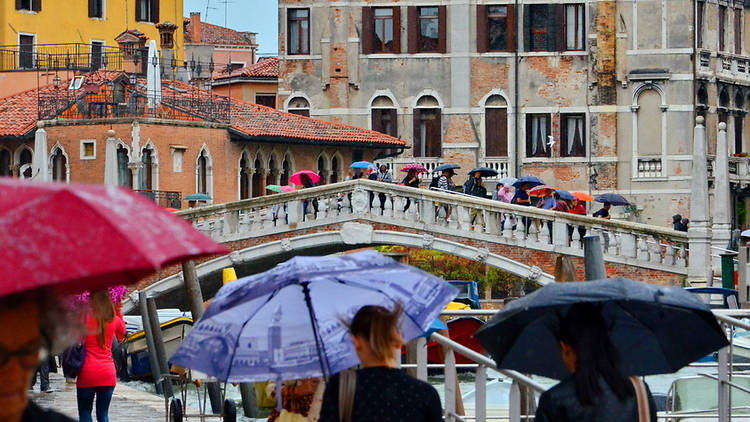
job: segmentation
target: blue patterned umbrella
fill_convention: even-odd
[[[404,304],[404,313],[399,327],[405,339],[413,339],[427,331],[446,304],[456,296],[457,290],[439,278],[410,266],[401,264],[373,250],[345,255],[324,257],[296,257],[266,272],[241,279],[223,286],[219,291],[204,315],[192,329],[171,359],[173,363],[197,370],[228,382],[249,382],[273,379],[299,379],[333,374],[356,365],[359,361],[344,321],[350,321],[360,308],[367,305],[378,305],[393,309],[396,303]]]
[[[614,206],[624,206],[629,205],[629,202],[622,196],[618,194],[612,193],[606,193],[595,197],[595,201],[603,203],[609,203]]]
[[[357,169],[366,169],[372,166],[374,166],[374,164],[368,161],[356,161],[358,162],[353,162],[350,166],[350,168]]]
[[[566,190],[558,189],[556,189],[556,191],[559,195],[561,199],[566,200],[572,200],[576,198],[573,194]]]
[[[546,184],[542,180],[535,176],[522,176],[515,181],[512,186],[518,188],[524,184],[526,184],[531,188],[536,186]]]

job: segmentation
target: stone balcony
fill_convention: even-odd
[[[705,50],[699,50],[698,55],[699,64],[698,69],[699,76],[713,76],[725,79],[731,79],[741,81],[750,82],[750,57],[726,52],[720,52]]]

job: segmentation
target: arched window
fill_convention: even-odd
[[[700,84],[698,88],[696,96],[697,96],[697,102],[696,106],[697,114],[698,115],[705,117],[707,110],[709,106],[707,89],[705,84]]]
[[[153,190],[153,172],[152,163],[153,165],[152,150],[144,148],[142,152],[142,168],[140,174],[140,184],[139,188],[147,190]]]
[[[331,171],[329,179],[330,179],[330,183],[336,183],[340,181],[340,176],[343,172],[341,168],[341,160],[337,154],[332,157],[331,162]]]
[[[18,176],[22,178],[27,179],[31,178],[33,174],[32,165],[33,155],[30,149],[25,148],[20,152],[17,165],[18,165],[19,170]]]
[[[248,156],[246,152],[242,152],[239,167],[239,179],[240,192],[239,199],[247,199],[251,197],[250,192],[250,164]]]
[[[508,128],[507,103],[501,95],[492,95],[485,101],[485,156],[490,157],[508,157]]]
[[[0,149],[0,176],[11,176],[11,155],[10,151],[4,149]]]
[[[376,131],[395,137],[397,136],[397,110],[390,97],[385,96],[379,96],[373,100],[371,108],[371,126],[372,130]]]
[[[662,103],[660,93],[653,89],[644,89],[638,97],[638,124],[637,133],[638,139],[637,150],[639,156],[658,156],[662,154],[662,125],[663,113],[660,107]]]
[[[326,157],[322,156],[321,154],[318,158],[317,163],[317,171],[320,176],[321,176],[320,183],[322,185],[327,183],[327,178],[328,174],[326,162]]]
[[[67,159],[63,152],[62,148],[57,147],[52,156],[52,180],[57,181],[64,182],[68,182],[68,172],[67,168],[68,166]]]
[[[266,185],[276,184],[276,179],[278,175],[279,171],[277,164],[276,155],[271,153],[269,160],[268,168],[268,172],[266,178]]]
[[[735,96],[734,107],[735,105],[734,116],[734,153],[739,153],[743,152],[743,138],[744,131],[743,124],[745,111],[744,110],[744,96],[742,90],[737,89]]]
[[[127,187],[132,188],[132,174],[128,166],[129,158],[129,154],[127,149],[121,145],[117,149],[118,178],[118,184]]]
[[[205,150],[202,150],[198,158],[197,163],[197,171],[198,175],[197,180],[197,192],[202,193],[208,194],[208,158]]]
[[[280,179],[280,185],[289,185],[289,178],[292,174],[293,170],[291,163],[291,158],[288,153],[286,153],[283,160],[282,165],[282,171]]]
[[[439,107],[439,103],[435,97],[426,94],[419,99],[414,110],[413,117],[413,153],[415,157],[440,157],[442,150],[441,144],[442,140],[441,115],[441,111]]]
[[[719,97],[719,122],[727,122],[728,117],[729,105],[729,95],[726,89],[721,89]]]
[[[265,187],[263,186],[262,163],[259,157],[254,162],[254,172],[252,176],[252,196],[255,197],[263,196],[265,193]]]
[[[304,116],[309,117],[310,115],[310,105],[308,101],[303,97],[293,97],[288,103],[287,111],[290,113]]]

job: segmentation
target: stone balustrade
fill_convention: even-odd
[[[356,220],[364,220],[426,231],[437,236],[443,234],[549,252],[577,256],[583,256],[582,235],[600,235],[606,261],[662,270],[683,274],[687,273],[688,249],[688,234],[665,228],[630,222],[608,220],[504,203],[456,193],[414,188],[360,179],[256,198],[181,211],[176,214],[192,222],[195,227],[218,241],[226,242]]]

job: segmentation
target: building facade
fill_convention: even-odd
[[[487,166],[497,169],[501,176],[537,175],[552,186],[595,193],[616,192],[627,196],[634,206],[616,209],[615,216],[665,226],[673,214],[689,215],[692,133],[696,114],[706,114],[710,153],[715,152],[718,119],[727,120],[731,139],[730,154],[743,153],[750,130],[744,122],[750,60],[744,1],[653,0],[613,1],[570,0],[541,2],[536,0],[402,1],[372,0],[365,5],[324,0],[281,0],[279,4],[279,106],[291,112],[301,111],[315,117],[367,127],[405,139],[411,148],[393,161],[396,167],[415,160],[430,168],[442,162],[456,162],[464,168]]]
[[[257,63],[240,68],[228,73],[224,72],[214,72],[211,85],[213,91],[219,94],[240,99],[273,108],[277,108],[276,96],[278,87],[278,57],[269,57],[260,59]]]

